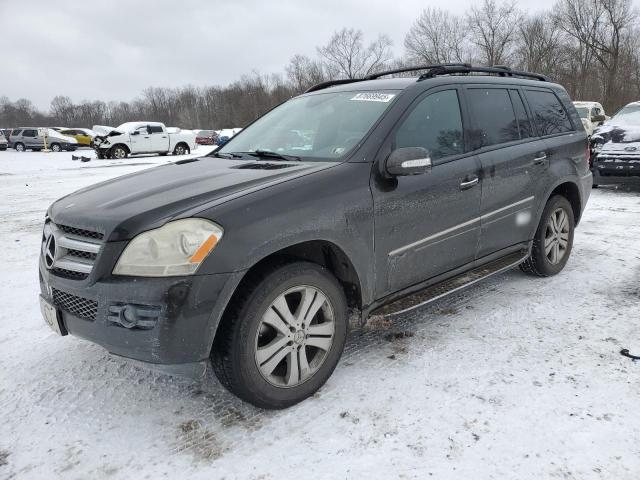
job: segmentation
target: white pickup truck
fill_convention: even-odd
[[[116,128],[96,125],[92,129],[98,134],[93,138],[92,146],[96,151],[98,158],[124,159],[129,155],[156,153],[162,155],[166,155],[171,152],[175,155],[188,154],[195,146],[195,133],[183,131],[177,128],[168,128],[161,122],[126,122]]]

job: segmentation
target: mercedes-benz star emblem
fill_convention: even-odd
[[[55,237],[53,234],[50,234],[46,240],[44,252],[44,258],[45,264],[48,269],[52,269],[56,256],[56,251],[57,247]]]

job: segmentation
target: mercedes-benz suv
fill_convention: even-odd
[[[592,182],[586,133],[566,91],[540,74],[448,63],[386,72],[364,78],[323,83],[273,109],[208,156],[182,160],[100,183],[57,200],[46,212],[39,269],[42,314],[56,332],[86,338],[116,354],[163,366],[173,371],[211,363],[220,381],[238,396],[260,407],[283,408],[307,398],[326,382],[339,361],[347,335],[348,321],[355,311],[364,322],[372,314],[393,316],[515,266],[528,273],[544,277],[559,273],[570,258],[575,229],[589,197]],[[410,70],[423,72],[418,78],[382,78]]]

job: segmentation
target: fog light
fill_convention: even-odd
[[[160,306],[155,306],[128,304],[116,304],[109,307],[109,313],[106,319],[110,322],[129,329],[137,328],[138,329],[150,329],[154,327],[157,322],[161,312]]]

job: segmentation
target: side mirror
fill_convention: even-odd
[[[140,131],[136,130],[132,132],[131,135],[139,135],[140,133]]]
[[[606,119],[607,118],[603,115],[595,115],[591,117],[591,121],[594,123],[604,122]]]
[[[385,169],[388,174],[392,176],[400,176],[417,175],[425,173],[431,169],[432,163],[430,156],[429,151],[421,147],[405,147],[394,150],[387,158],[385,162]]]

